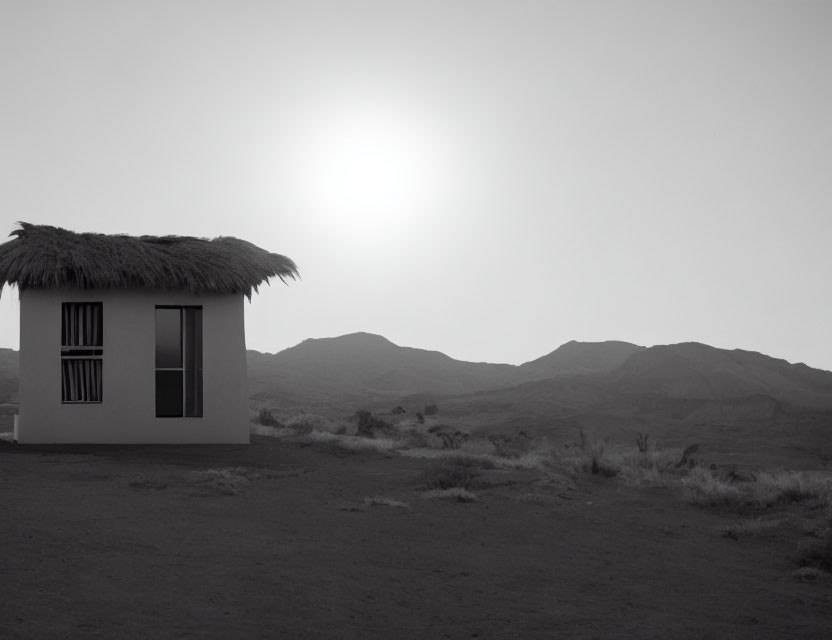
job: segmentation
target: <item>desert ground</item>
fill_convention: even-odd
[[[486,453],[467,442],[457,450],[389,448],[380,435],[366,447],[354,436],[314,437],[308,428],[287,437],[287,429],[256,428],[250,446],[21,446],[0,442],[0,573],[4,595],[0,605],[0,635],[4,638],[714,638],[820,638],[832,629],[832,578],[827,571],[830,520],[824,473],[804,494],[757,502],[705,497],[683,479],[691,471],[660,462],[677,457],[673,451],[639,467],[637,452],[614,460],[600,456],[600,474],[588,464],[598,451],[580,446],[548,459],[531,449]],[[736,468],[729,473],[738,487],[751,486],[752,470]]]

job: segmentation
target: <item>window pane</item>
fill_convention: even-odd
[[[62,303],[62,323],[61,342],[62,346],[103,346],[103,303]]]
[[[62,402],[102,402],[102,359],[75,359],[63,358],[61,364],[62,394]]]
[[[157,417],[181,417],[183,414],[183,371],[156,371],[156,413]]]
[[[167,308],[156,308],[156,368],[177,368],[182,366],[181,322],[180,318],[181,310],[177,308],[173,309]]]
[[[198,307],[186,307],[184,311],[185,315],[185,341],[186,417],[202,417],[202,309]]]

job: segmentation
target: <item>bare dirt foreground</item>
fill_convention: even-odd
[[[480,491],[476,503],[421,498],[416,481],[429,462],[397,455],[345,452],[254,436],[250,447],[93,447],[29,448],[0,444],[0,585],[0,638],[533,638],[827,638],[832,626],[832,580],[800,581],[793,576],[798,537],[775,535],[736,540],[722,536],[728,515],[686,503],[677,490],[628,484],[619,479],[590,476],[543,482],[519,471]]]

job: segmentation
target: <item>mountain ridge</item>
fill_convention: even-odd
[[[311,339],[271,356],[249,351],[250,385],[254,401],[272,401],[299,406],[306,400],[310,406],[346,409],[360,407],[381,408],[401,402],[431,401],[443,397],[446,405],[479,406],[487,413],[516,412],[519,417],[535,406],[533,413],[541,420],[547,413],[562,415],[600,410],[613,412],[616,403],[638,407],[641,413],[648,404],[673,406],[676,414],[685,403],[717,403],[745,398],[754,406],[761,404],[754,397],[767,397],[786,406],[822,411],[832,408],[832,373],[741,349],[727,350],[695,342],[646,347],[621,341],[586,342],[570,341],[541,357],[519,365],[458,361],[440,352],[399,346],[377,334],[357,333],[333,338]]]

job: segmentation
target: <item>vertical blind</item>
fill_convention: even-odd
[[[102,398],[102,359],[62,358],[62,402],[100,402]]]
[[[62,337],[61,364],[62,402],[92,403],[102,401],[102,349],[90,349],[90,347],[103,347],[103,303],[62,303]]]
[[[62,346],[103,346],[102,303],[63,303],[62,308]]]

